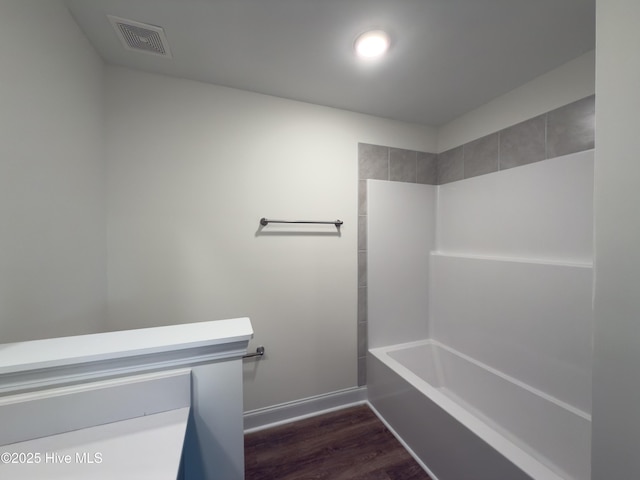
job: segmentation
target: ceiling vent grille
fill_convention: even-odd
[[[168,58],[172,58],[166,37],[163,28],[130,20],[108,15],[110,21],[124,47],[128,50],[139,52],[147,53]]]

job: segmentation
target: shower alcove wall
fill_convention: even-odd
[[[368,385],[370,402],[439,480],[471,478],[480,470],[492,478],[589,479],[591,388],[591,330],[593,151],[587,151],[493,174],[439,186],[368,180],[368,324],[369,330]]]
[[[367,181],[368,390],[370,402],[438,480],[461,478],[502,478],[589,479],[590,471],[591,350],[592,314],[593,150],[588,150],[439,186],[372,180]]]

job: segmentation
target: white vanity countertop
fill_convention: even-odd
[[[189,407],[98,426],[13,444],[0,446],[0,455],[5,455],[0,463],[0,478],[28,480],[175,480],[178,474],[189,411]]]
[[[249,318],[231,319],[102,333],[39,340],[6,344],[0,344],[0,374],[15,373],[30,370],[72,365],[82,363],[208,346],[247,341],[253,337],[253,330]]]

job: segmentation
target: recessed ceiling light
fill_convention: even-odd
[[[364,58],[374,58],[382,56],[388,50],[390,43],[390,39],[388,34],[381,30],[373,30],[364,33],[357,37],[354,46],[357,56]]]

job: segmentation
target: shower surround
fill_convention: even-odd
[[[589,479],[591,389],[593,176],[593,154],[590,150],[439,186],[368,180],[368,391],[371,404],[439,480],[477,477],[478,470],[490,478]]]
[[[581,99],[472,141],[437,154],[362,143],[358,145],[358,308],[357,316],[358,334],[358,385],[367,384],[366,366],[368,317],[367,299],[367,180],[371,179],[434,185],[440,185],[522,166],[548,159],[588,150],[594,149],[595,96],[591,95]]]

